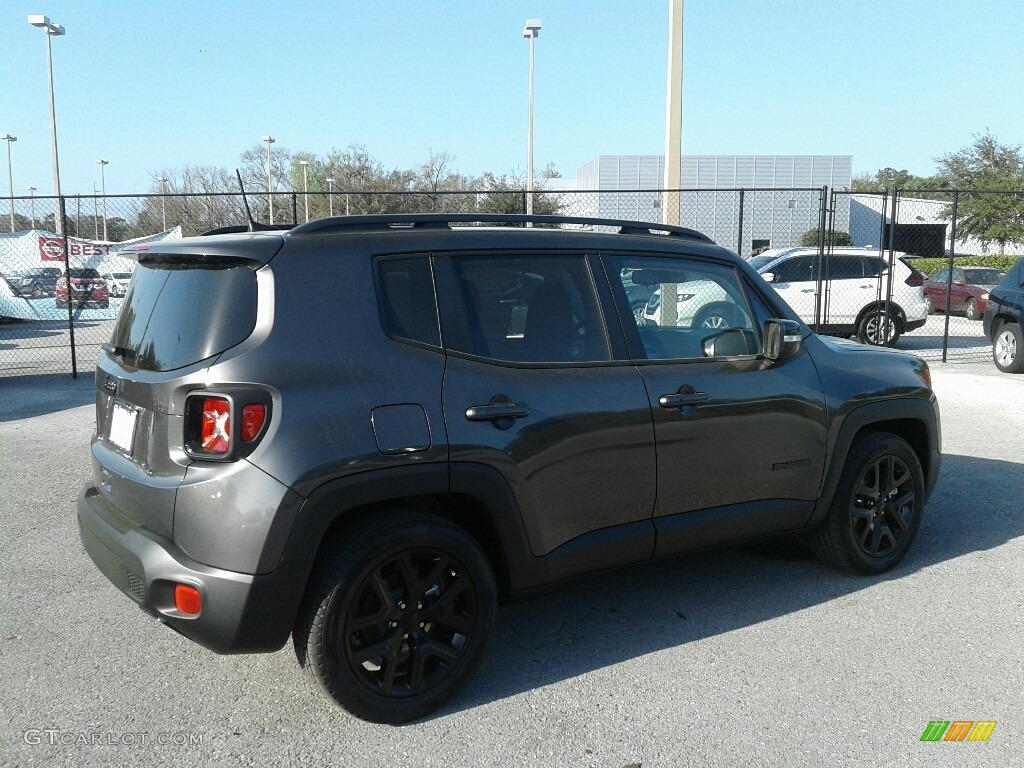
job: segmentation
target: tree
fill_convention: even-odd
[[[852,246],[853,242],[849,233],[842,231],[837,231],[828,234],[826,238],[826,247],[831,246],[837,247]],[[816,229],[810,229],[801,236],[800,245],[806,247],[818,247],[820,230]]]
[[[478,197],[477,210],[481,212],[513,214],[525,214],[525,180],[522,175],[515,173],[497,176],[487,171],[480,180],[480,186],[484,193]],[[544,187],[542,183],[535,185],[533,201],[533,214],[538,215],[558,215],[562,206],[557,196],[543,193]]]
[[[936,189],[948,186],[939,176],[923,177],[911,174],[905,169],[896,170],[890,167],[885,167],[873,174],[860,174],[852,179],[852,188],[854,192],[879,194],[896,189],[907,190]]]
[[[134,221],[127,234],[128,238],[150,235],[162,231],[165,217],[168,229],[180,225],[185,236],[194,235],[224,226],[243,224],[247,221],[238,188],[237,178],[224,167],[186,165],[181,168],[151,172],[152,183],[149,197],[143,198],[143,209],[134,217]],[[255,197],[248,188],[250,205]],[[266,194],[262,196],[265,207]],[[165,181],[161,183],[159,177],[164,177]],[[167,194],[160,196],[165,189]]]
[[[1002,256],[1008,243],[1024,243],[1024,155],[1020,145],[1004,145],[989,131],[983,134],[976,134],[971,145],[937,159],[939,175],[953,188],[984,191],[959,194],[957,217],[957,239],[962,241],[972,237],[980,241],[985,251],[992,243],[996,243]],[[950,206],[945,215],[953,214]]]

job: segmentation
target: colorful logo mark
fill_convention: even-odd
[[[932,742],[943,741],[957,742],[970,741],[988,741],[998,721],[930,721],[919,740]]]

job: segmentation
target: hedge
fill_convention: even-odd
[[[1018,256],[1010,255],[955,255],[954,260],[954,267],[986,267],[996,269],[1003,273],[1009,270],[1017,260]],[[909,259],[911,264],[930,276],[949,266],[949,257],[941,258],[915,258]]]

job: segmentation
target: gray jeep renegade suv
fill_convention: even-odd
[[[939,412],[927,365],[915,356],[816,337],[743,260],[695,231],[658,224],[535,216],[427,215],[329,218],[278,231],[221,234],[136,246],[138,268],[96,373],[96,432],[91,445],[93,477],[77,501],[81,536],[89,555],[109,580],[147,612],[184,636],[221,654],[275,651],[292,636],[299,662],[331,698],[359,717],[384,723],[411,720],[439,707],[465,684],[481,660],[500,600],[532,593],[568,579],[655,558],[787,532],[806,532],[820,558],[845,570],[876,575],[900,562],[914,538],[940,466]],[[627,289],[637,285],[678,298],[654,324],[638,324]],[[712,329],[693,321],[711,311],[729,319]]]

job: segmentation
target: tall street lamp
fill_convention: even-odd
[[[532,214],[533,210],[534,165],[533,158],[534,106],[534,43],[539,34],[541,23],[541,19],[528,19],[524,25],[523,36],[529,39],[530,50],[529,59],[529,99],[528,122],[528,150],[526,190],[526,214]]]
[[[28,22],[32,25],[42,29],[46,32],[50,114],[51,128],[52,162],[54,185],[54,193],[56,197],[54,217],[56,235],[62,234],[63,223],[59,215],[60,197],[61,193],[60,184],[57,136],[56,131],[51,47],[50,38],[54,36],[61,36],[65,34],[65,28],[61,25],[51,23],[48,17],[44,15],[33,14],[28,16]]]
[[[268,135],[264,135],[261,140],[267,143],[267,183],[268,193],[269,215],[269,222],[272,226],[274,222],[273,208],[272,187],[272,164],[271,146],[275,141],[274,137]]]
[[[308,187],[307,168],[310,161],[304,160],[300,160],[303,172],[304,199],[305,211],[305,221],[308,222],[309,218],[308,193]]]
[[[333,187],[335,180],[332,178],[327,178],[326,181],[329,187],[329,215],[333,217]]]
[[[9,177],[10,203],[10,230],[12,234],[15,230],[14,209],[14,193],[11,158],[11,143],[17,141],[17,137],[9,134],[4,134],[0,139],[7,142],[8,175]]]
[[[30,204],[31,224],[31,229],[34,230],[35,228],[35,217],[34,198],[34,194],[37,188],[33,186],[27,188],[30,194],[31,198]]]
[[[161,176],[157,178],[161,185],[161,200],[162,222],[162,226],[163,232],[167,230],[165,201],[166,195],[166,183],[168,179],[165,177]]]
[[[101,159],[96,161],[100,166],[101,170],[101,191],[103,198],[102,202],[103,214],[103,237],[104,241],[108,241],[107,230],[107,213],[106,204],[105,181],[105,174],[104,172],[105,166],[109,164],[109,160]]]

